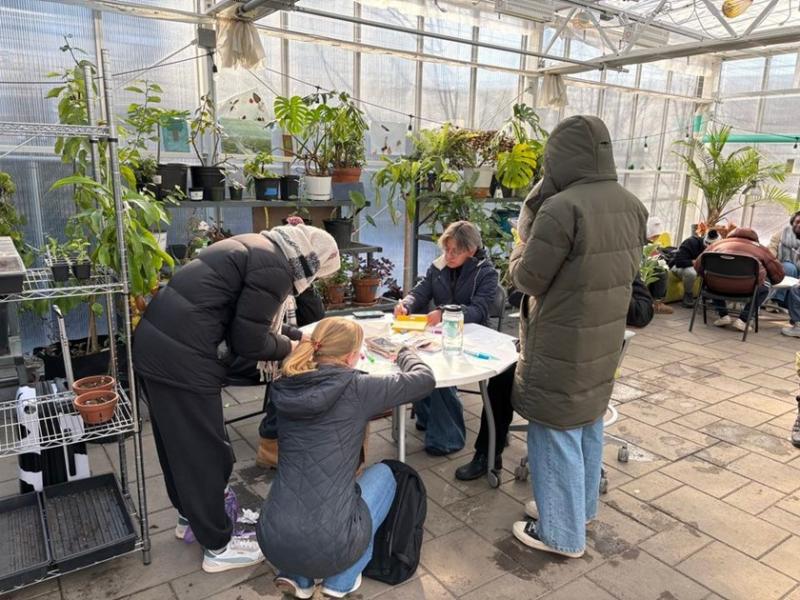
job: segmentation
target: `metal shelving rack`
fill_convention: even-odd
[[[100,140],[106,141],[109,178],[114,200],[118,250],[122,266],[121,273],[99,272],[85,282],[55,283],[48,269],[28,269],[21,293],[0,296],[0,303],[17,303],[32,300],[50,300],[69,297],[104,296],[109,335],[112,372],[119,383],[120,379],[113,334],[117,331],[116,314],[113,301],[114,296],[122,295],[126,308],[129,291],[129,280],[123,221],[123,204],[115,118],[109,107],[114,107],[108,50],[102,49],[100,55],[100,72],[104,91],[105,125],[98,125],[94,107],[93,75],[88,66],[84,69],[89,123],[85,125],[72,125],[0,122],[0,136],[89,137],[94,178],[100,181]],[[144,564],[149,564],[151,550],[147,510],[142,440],[142,424],[131,358],[131,322],[128,310],[123,310],[122,327],[127,353],[126,367],[128,388],[116,387],[119,398],[114,417],[108,423],[86,427],[78,438],[73,432],[62,433],[51,421],[51,416],[40,417],[37,446],[44,449],[75,443],[116,437],[119,451],[119,479],[126,509],[140,529],[133,552],[141,550]],[[30,443],[18,436],[19,421],[16,401],[0,402],[0,458],[30,452]],[[72,403],[74,395],[71,391],[29,399],[40,408],[52,407],[67,415],[77,415]],[[136,503],[129,488],[126,438],[133,437]],[[30,584],[66,574],[53,567],[45,577]],[[43,410],[38,414],[53,414],[53,411]]]

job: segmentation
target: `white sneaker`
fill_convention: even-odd
[[[733,323],[733,319],[728,315],[721,317],[714,321],[713,325],[717,327],[724,327],[729,325]]]
[[[341,592],[329,589],[323,585],[322,590],[323,595],[334,598],[343,598],[352,593],[356,591],[360,586],[362,582],[362,577],[360,573],[355,581],[353,587],[349,590],[345,592]]]
[[[301,587],[296,581],[288,577],[283,576],[279,576],[274,579],[275,586],[278,590],[285,594],[304,600],[312,598],[314,594],[314,586],[306,588]]]
[[[211,573],[221,572],[233,569],[251,567],[265,560],[255,538],[239,536],[233,536],[225,548],[217,552],[205,548],[202,566],[204,571]]]
[[[791,337],[795,337],[800,338],[800,323],[796,323],[789,326],[781,329],[781,334],[785,336]]]
[[[532,519],[537,520],[539,519],[538,507],[537,506],[535,500],[530,500],[525,503],[524,510],[526,515]],[[593,519],[591,519],[586,521],[586,525],[589,525]]]
[[[175,537],[180,540],[184,540],[186,532],[189,528],[189,520],[179,514],[175,530]]]
[[[513,524],[513,534],[518,540],[527,546],[534,549],[571,558],[581,558],[586,550],[581,550],[577,552],[572,552],[562,551],[549,546],[540,540],[536,531],[536,521],[520,521]]]
[[[733,324],[734,328],[741,332],[745,331],[747,327],[747,324],[742,320],[738,318],[733,322]],[[751,323],[749,327],[750,331],[754,330],[753,329],[753,324]]]

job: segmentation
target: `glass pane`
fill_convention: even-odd
[[[75,65],[69,55],[58,48],[65,44],[64,35],[71,35],[70,44],[86,51],[84,56],[96,63],[92,15],[91,10],[74,6],[28,0],[8,0],[0,3],[0,45],[3,49],[2,79],[10,81],[50,81],[46,76],[50,71],[60,71]],[[57,101],[44,98],[47,91],[57,85],[58,79],[53,79],[52,85],[0,85],[0,120],[31,122],[57,122]],[[53,146],[52,138],[36,138],[30,145]],[[12,139],[6,138],[3,143],[11,143]]]
[[[314,92],[317,87],[322,91],[344,91],[352,93],[353,71],[353,52],[344,49],[304,42],[289,41],[289,51],[290,73],[291,77],[289,87],[291,95],[306,95]]]
[[[414,114],[416,62],[385,55],[365,54],[361,58],[361,98],[370,104],[362,104],[361,108],[365,111],[371,129],[367,136],[367,154],[369,159],[376,160],[382,155],[399,155],[405,153],[407,129],[409,122],[408,114]]]
[[[718,105],[718,111],[717,120],[730,125],[743,129],[752,131],[756,128],[756,124],[758,109],[758,101],[755,99],[744,99],[742,100],[726,100]]]
[[[479,69],[477,73],[475,128],[489,130],[499,127],[511,114],[513,104],[519,100],[519,75],[503,72]],[[483,48],[479,48],[478,55],[478,62],[518,69],[520,65],[520,55],[512,53]],[[499,45],[518,48],[522,45],[522,36],[504,32],[500,33],[493,31],[481,29],[480,34],[480,40]]]
[[[417,44],[417,37],[409,34],[371,27],[363,26],[361,30],[361,40],[366,44],[374,45],[386,48],[415,51]],[[361,17],[367,20],[376,21],[411,28],[417,28],[417,19],[395,8],[379,8],[362,4]]]
[[[574,115],[581,114],[596,114],[599,89],[595,88],[571,86],[568,89],[568,103],[564,110],[564,118]]]
[[[605,94],[604,109],[602,117],[608,127],[613,143],[613,150],[617,169],[627,168],[627,159],[629,143],[626,139],[632,137],[632,123],[630,117],[632,106],[633,94],[622,92],[611,89],[607,89]]]
[[[655,169],[659,166],[660,158],[658,151],[661,135],[661,121],[666,102],[660,98],[645,96],[639,96],[634,131],[630,144],[629,168],[640,169]]]
[[[594,45],[578,38],[573,38],[570,44],[569,57],[581,60],[589,60],[597,57],[602,54],[602,50],[598,48]],[[587,80],[600,81],[601,75],[601,70],[593,70],[576,74],[576,77]]]
[[[780,89],[788,89],[793,87],[797,60],[797,52],[789,54],[772,56],[770,63],[768,77],[767,89],[773,90]]]
[[[670,232],[673,238],[672,243],[677,246],[681,241],[675,238],[679,225],[680,215],[683,202],[682,196],[684,177],[678,174],[667,174],[661,173],[659,181],[657,191],[655,207],[649,207],[652,216],[656,216],[660,218],[664,226],[665,231]]]
[[[625,184],[626,189],[635,195],[649,211],[652,204],[654,188],[654,174],[644,174],[632,173],[627,176],[627,180]]]
[[[720,79],[720,94],[725,95],[743,92],[760,90],[762,86],[763,73],[765,64],[765,59],[760,57],[750,59],[726,61],[722,63],[722,69]]]
[[[456,67],[434,63],[426,63],[423,68],[423,82],[422,115],[426,118],[438,122],[450,121],[459,126],[466,126],[467,116],[469,108],[469,68]],[[435,123],[423,123],[423,127],[435,126]]]
[[[640,83],[640,88],[644,89],[648,89],[656,91],[667,91],[667,82],[668,72],[655,64],[645,64],[640,68],[642,69]]]
[[[288,12],[288,24],[290,30],[308,33],[314,33],[330,37],[349,41],[353,39],[354,24],[342,21],[301,13]],[[303,7],[320,10],[332,13],[353,16],[353,0],[304,0]]]

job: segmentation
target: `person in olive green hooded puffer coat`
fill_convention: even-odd
[[[622,346],[632,283],[638,271],[648,215],[642,203],[618,183],[610,138],[606,125],[594,116],[575,116],[562,121],[551,134],[544,152],[544,180],[525,202],[520,220],[522,241],[511,254],[510,274],[516,287],[528,296],[522,302],[520,321],[521,348],[512,397],[515,410],[529,421],[528,444],[536,503],[527,505],[528,513],[540,520],[531,525],[521,521],[513,526],[516,537],[531,547],[574,557],[581,556],[585,548],[585,523],[596,516],[602,454],[602,419],[607,407]]]

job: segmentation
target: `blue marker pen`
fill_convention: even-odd
[[[486,360],[497,360],[497,358],[491,355],[485,353],[468,350],[464,350],[464,353],[479,359]]]

